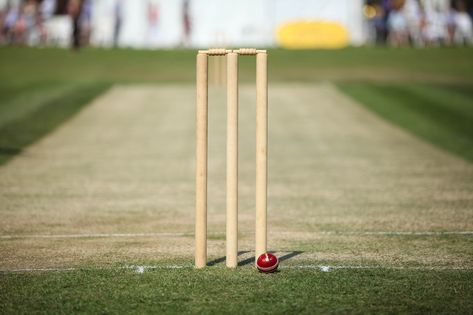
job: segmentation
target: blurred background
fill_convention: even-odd
[[[227,1],[207,0],[0,0],[0,45],[18,45],[68,47],[92,46],[97,47],[154,48],[240,47],[245,46],[318,49],[316,48],[342,48],[347,46],[380,45],[426,47],[434,46],[467,45],[472,43],[472,24],[473,0],[251,0]]]

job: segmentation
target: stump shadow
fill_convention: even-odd
[[[291,251],[293,252],[289,252],[289,253],[279,257],[279,262],[282,262],[290,259],[296,256],[300,255],[304,253],[303,251]],[[255,257],[253,256],[238,263],[238,266],[243,266],[256,263],[255,262]],[[276,252],[271,251],[269,252],[274,254]]]
[[[226,258],[226,256],[224,256],[219,258],[218,258],[214,260],[208,262],[207,265],[208,266],[213,266],[217,264],[225,262]],[[249,251],[239,251],[238,254],[238,256],[243,255],[247,253],[249,253]]]
[[[285,261],[302,254],[305,252],[303,251],[292,251],[282,256],[278,257],[280,262],[281,262]],[[253,264],[255,263],[255,257],[253,256],[238,262],[238,266],[243,266]],[[206,266],[214,266],[220,263],[226,262],[225,261],[227,256],[223,256],[208,262]],[[250,252],[251,251],[239,251],[237,256],[240,256]],[[277,252],[271,251],[269,252],[275,254]]]

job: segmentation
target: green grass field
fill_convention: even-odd
[[[202,271],[187,269],[165,271],[159,270],[138,274],[131,271],[86,271],[46,274],[5,276],[0,286],[9,292],[9,300],[4,300],[5,312],[42,313],[46,310],[50,313],[161,313],[165,314],[202,313],[216,314],[233,313],[293,314],[336,313],[466,313],[472,308],[471,296],[471,273],[453,271],[438,271],[434,272],[418,271],[378,270],[340,271],[330,273],[310,272],[303,270],[285,270],[273,275],[261,275],[248,268],[236,271],[217,269]],[[28,303],[24,304],[26,295]],[[444,287],[445,282],[450,286]]]
[[[269,249],[282,258],[280,272],[268,275],[258,273],[252,265],[254,222],[254,60],[241,58],[240,119],[240,266],[237,271],[224,269],[225,189],[225,90],[210,86],[209,163],[209,266],[204,270],[193,270],[194,152],[194,51],[85,50],[79,53],[53,49],[0,48],[0,288],[0,313],[201,313],[307,313],[470,313],[473,307],[473,70],[472,49],[412,49],[354,48],[336,51],[270,51],[269,202]]]

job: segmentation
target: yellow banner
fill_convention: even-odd
[[[280,47],[291,49],[315,49],[319,48],[328,49],[336,49],[346,47],[349,43],[349,35],[347,30],[344,26],[337,22],[317,21],[294,21],[280,26],[277,31],[277,41]]]

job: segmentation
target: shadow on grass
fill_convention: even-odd
[[[21,153],[22,150],[18,148],[0,147],[0,155],[3,156],[8,156],[15,155]]]
[[[219,258],[218,258],[207,263],[207,266],[213,266],[217,264],[225,262],[226,258],[226,256],[224,256]],[[249,251],[239,251],[238,254],[238,256],[243,255],[247,253],[249,253]]]
[[[279,257],[279,261],[282,262],[290,259],[303,253],[305,253],[302,251],[292,251],[285,255]],[[238,262],[238,266],[243,266],[253,264],[255,263],[255,258],[254,256]],[[207,263],[207,266],[214,266],[220,263],[224,263],[226,259],[226,255],[222,257],[218,258]],[[239,251],[237,256],[243,255],[247,253],[249,253],[249,251]]]
[[[290,259],[296,256],[300,255],[304,253],[303,251],[293,251],[283,256],[279,257],[279,261],[282,262]]]
[[[279,258],[279,262],[282,262],[290,259],[303,253],[303,251],[292,251],[285,255],[278,257]],[[253,264],[255,263],[255,258],[254,256],[239,262],[238,265],[241,266]],[[270,252],[274,254],[276,252]]]
[[[16,155],[22,152],[22,149],[38,140],[55,129],[62,123],[69,119],[77,113],[92,100],[106,90],[111,85],[107,84],[89,84],[85,85],[79,85],[70,92],[63,95],[42,105],[39,109],[20,118],[0,128],[0,165],[4,164]]]

